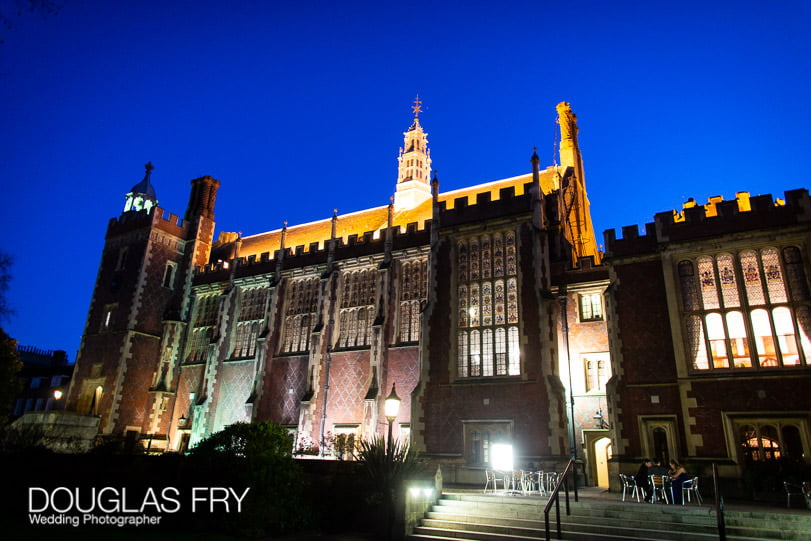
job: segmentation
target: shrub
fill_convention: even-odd
[[[261,536],[294,531],[308,523],[311,515],[305,503],[305,477],[292,457],[291,443],[285,428],[270,422],[233,424],[203,440],[190,451],[190,458],[194,467],[202,469],[196,473],[212,486],[221,481],[222,486],[231,486],[240,492],[249,486],[250,490],[244,501],[241,514],[225,514],[215,517],[215,524],[222,529],[244,535]]]

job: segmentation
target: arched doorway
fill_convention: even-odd
[[[597,486],[607,488],[609,487],[609,477],[608,462],[612,454],[612,447],[610,438],[604,437],[595,441],[593,445],[593,455],[595,459]]]

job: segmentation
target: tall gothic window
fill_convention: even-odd
[[[364,269],[356,271],[343,273],[340,299],[339,332],[339,347],[344,348],[369,346],[371,339],[371,332],[375,314],[374,310],[377,272],[372,269]]]
[[[204,362],[206,359],[207,349],[211,339],[214,336],[220,300],[219,292],[198,297],[195,303],[194,322],[190,341],[187,353],[187,362]]]
[[[516,241],[515,232],[507,231],[460,240],[457,246],[457,288],[458,310],[457,357],[457,378],[520,375],[520,359],[518,323],[518,302]]]
[[[239,314],[235,330],[231,359],[242,359],[254,357],[257,337],[261,329],[261,325],[264,319],[264,313],[267,295],[267,288],[260,287],[256,288],[243,289],[241,294]]]
[[[683,260],[677,264],[688,352],[695,370],[713,370],[790,367],[808,364],[811,354],[811,313],[805,303],[810,297],[799,249],[791,245],[780,250],[772,247],[755,250],[749,249],[736,253],[722,253]]]
[[[285,319],[285,331],[282,349],[284,353],[295,353],[309,351],[311,331],[315,324],[320,280],[316,277],[291,280],[288,292]]]
[[[427,297],[427,259],[421,259],[404,262],[401,268],[400,295],[400,342],[418,342],[420,333],[420,305]]]

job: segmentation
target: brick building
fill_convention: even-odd
[[[785,200],[739,193],[734,201],[715,198],[701,207],[690,200],[681,212],[660,212],[640,236],[637,227],[625,227],[619,240],[613,230],[605,232],[606,256],[612,277],[607,301],[614,378],[608,384],[614,458],[619,468],[641,456],[688,459],[696,473],[709,471],[709,462],[717,462],[722,477],[741,478],[746,470],[771,463],[786,476],[793,466],[806,464],[811,448],[809,425],[811,408],[809,359],[811,354],[807,252],[811,238],[811,201],[807,190],[793,190],[785,193]]]
[[[235,421],[270,420],[287,426],[300,449],[341,455],[345,442],[387,432],[384,399],[394,388],[403,403],[392,427],[395,437],[408,439],[430,459],[443,464],[444,477],[452,482],[480,483],[496,443],[512,444],[516,468],[530,462],[546,469],[561,468],[573,453],[586,458],[588,483],[608,486],[610,456],[615,469],[667,447],[669,455],[720,457],[721,445],[696,431],[697,419],[708,412],[696,410],[695,386],[729,378],[758,381],[764,361],[724,371],[708,361],[686,368],[679,292],[680,257],[670,275],[664,258],[683,244],[697,272],[705,272],[696,255],[703,247],[763,234],[763,243],[784,226],[783,216],[793,216],[798,233],[808,226],[798,218],[808,196],[795,191],[784,207],[753,198],[753,211],[734,212],[728,203],[691,209],[668,222],[661,214],[643,237],[626,228],[623,240],[607,235],[607,261],[598,250],[591,221],[575,117],[567,103],[558,104],[560,164],[542,168],[535,154],[528,174],[442,193],[436,175],[431,179],[431,157],[416,101],[413,122],[404,135],[394,193],[390,204],[249,236],[221,232],[214,241],[214,209],[219,182],[207,176],[193,181],[189,205],[182,221],[159,208],[148,165],[145,178],[129,191],[123,214],[110,223],[67,408],[100,417],[100,434],[162,450],[182,450]],[[791,373],[800,385],[806,366],[804,350],[793,357],[778,357],[774,377]],[[785,260],[804,269],[805,247],[781,238],[771,244]],[[783,326],[801,307],[785,301],[767,319]],[[684,314],[715,321],[712,310],[703,305]],[[808,428],[804,421],[795,425],[807,450]]]

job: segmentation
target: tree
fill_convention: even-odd
[[[22,363],[19,358],[17,352],[17,341],[8,336],[4,329],[0,328],[0,426],[5,425],[9,419],[13,400],[20,391],[20,383],[18,375],[22,367]]]
[[[8,319],[13,313],[13,311],[8,304],[6,297],[6,293],[10,286],[11,278],[10,269],[14,260],[9,255],[3,252],[0,252],[0,321]]]
[[[53,0],[0,0],[0,27],[9,30],[13,28],[13,17],[19,17],[27,12],[31,13],[36,12],[46,15],[58,14],[62,6],[61,2],[57,2]],[[4,41],[0,39],[0,45]]]
[[[0,426],[5,425],[9,420],[12,402],[20,390],[20,382],[17,376],[23,367],[17,353],[17,342],[8,335],[2,327],[0,327]],[[0,251],[0,321],[9,318],[13,312],[8,305],[5,293],[9,289],[11,278],[10,269],[13,259],[7,254]]]

